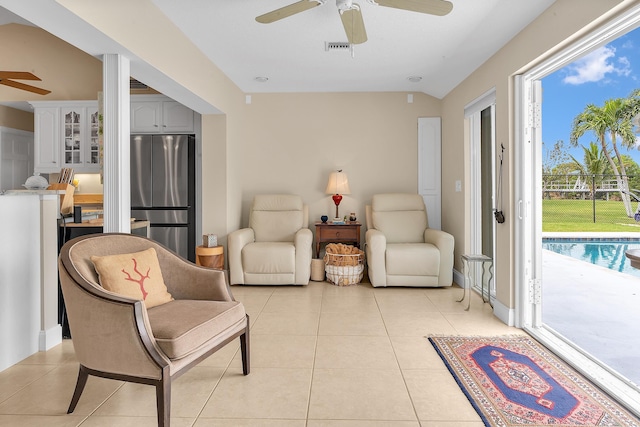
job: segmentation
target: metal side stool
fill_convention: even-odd
[[[482,267],[480,286],[483,302],[488,302],[493,307],[490,300],[490,283],[493,276],[493,263],[492,258],[482,254],[462,254],[463,273],[465,280],[463,288],[463,294],[461,299],[457,300],[457,302],[462,302],[465,298],[465,296],[468,292],[468,299],[465,311],[468,311],[470,307],[471,293],[471,288],[477,284],[477,268],[472,268],[475,263],[481,263]],[[485,280],[486,273],[488,273],[488,279]]]

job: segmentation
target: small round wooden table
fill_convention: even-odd
[[[640,268],[640,249],[630,249],[625,252],[625,256],[629,259],[631,266],[635,268]]]
[[[201,245],[196,247],[196,264],[199,265],[215,269],[224,269],[224,250],[223,246],[207,247]]]

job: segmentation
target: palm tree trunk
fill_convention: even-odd
[[[626,211],[627,217],[631,218],[634,216],[634,212],[631,203],[629,192],[629,188],[628,179],[622,157],[619,152],[616,142],[616,137],[615,133],[612,133],[612,145],[620,166],[620,176],[615,176],[618,182],[618,186],[621,192],[621,197]]]
[[[628,191],[628,186],[621,175],[619,171],[617,166],[613,160],[608,149],[607,150],[606,138],[604,134],[598,136],[599,137],[602,149],[616,178],[616,182],[619,190],[621,198],[623,201],[628,218],[633,216],[633,212],[631,210],[631,205],[629,195],[625,192]],[[617,148],[614,143],[614,148],[617,154]],[[626,179],[626,174],[624,178]]]

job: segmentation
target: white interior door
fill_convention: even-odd
[[[423,198],[426,206],[428,217],[429,227],[435,229],[441,230],[441,119],[438,117],[418,118],[418,121],[418,192]]]

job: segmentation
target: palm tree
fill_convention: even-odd
[[[572,146],[577,146],[578,139],[588,131],[594,132],[611,170],[615,176],[622,200],[628,217],[633,217],[634,213],[628,192],[629,188],[625,167],[617,143],[619,137],[621,145],[628,148],[635,145],[636,138],[633,131],[632,118],[640,113],[640,91],[636,91],[628,98],[620,98],[607,100],[601,108],[592,104],[587,105],[584,111],[576,116],[573,123],[570,140]],[[614,162],[612,152],[618,162]],[[610,137],[610,145],[606,137]]]
[[[607,158],[596,143],[590,142],[589,148],[582,146],[584,153],[584,164],[571,155],[569,155],[573,161],[574,166],[574,170],[579,172],[583,176],[593,176],[595,180],[595,187],[590,189],[592,196],[595,196],[595,192],[598,186],[602,181],[604,175],[610,171],[610,167]]]

